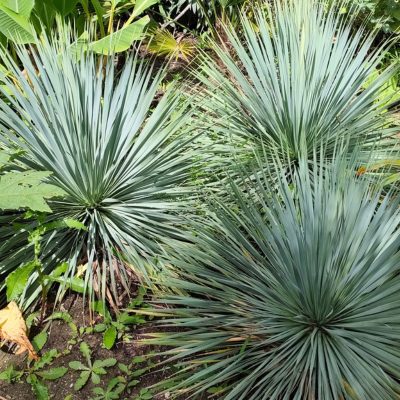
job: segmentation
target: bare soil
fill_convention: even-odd
[[[84,336],[84,340],[92,350],[92,360],[98,359],[115,358],[119,362],[127,365],[132,361],[133,357],[145,355],[150,351],[148,347],[139,345],[137,339],[152,328],[146,325],[132,330],[131,334],[132,338],[129,342],[118,342],[111,351],[102,347],[102,334],[96,333]],[[49,338],[41,354],[51,349],[56,349],[61,353],[70,347],[70,353],[62,356],[53,361],[49,368],[64,366],[68,367],[68,362],[77,360],[86,363],[79,349],[79,343],[69,347],[68,342],[71,338],[72,334],[68,325],[62,321],[54,321],[48,332]],[[79,376],[79,372],[69,369],[66,375],[55,381],[45,381],[49,389],[50,397],[55,400],[64,400],[68,395],[70,400],[88,400],[94,396],[92,392],[94,385],[89,381],[87,385],[79,391],[75,391],[73,386]],[[37,400],[30,386],[23,378],[20,382],[9,384],[0,380],[0,400]],[[75,324],[79,327],[88,326],[89,320],[87,310],[86,311],[81,297],[71,296],[60,306],[68,311],[72,317]],[[120,399],[135,399],[140,390],[163,380],[168,374],[164,371],[157,372],[137,377],[140,383],[132,389],[125,392],[121,395]],[[12,364],[20,370],[27,364],[26,355],[19,356],[0,350],[0,372]],[[108,372],[99,386],[106,387],[110,379],[119,375],[123,375],[117,366],[107,369]],[[163,396],[159,395],[152,398],[160,400],[169,398],[168,394]],[[158,352],[158,348],[151,348],[152,352]]]

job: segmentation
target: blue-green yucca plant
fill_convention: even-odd
[[[385,100],[380,94],[400,66],[393,64],[382,72],[367,89],[363,89],[371,74],[381,61],[391,41],[376,45],[378,31],[370,31],[363,25],[358,28],[353,24],[358,12],[352,5],[350,13],[340,14],[337,7],[327,8],[323,1],[309,0],[285,0],[276,2],[262,11],[256,10],[256,24],[244,15],[240,29],[226,26],[224,44],[216,42],[213,46],[218,63],[214,55],[206,54],[196,76],[204,84],[208,110],[213,115],[221,135],[249,138],[254,142],[261,143],[272,152],[281,151],[283,159],[296,163],[301,158],[312,158],[314,148],[323,145],[326,149],[326,157],[333,157],[338,142],[346,142],[349,151],[362,143],[367,153],[372,144],[380,149],[388,144],[386,140],[393,132],[386,123]],[[345,0],[339,4],[351,4]]]
[[[236,211],[222,203],[214,204],[215,213],[194,227],[196,234],[194,245],[178,246],[175,259],[169,259],[181,274],[163,283],[182,295],[166,296],[159,301],[168,305],[162,312],[158,307],[153,312],[166,318],[159,323],[168,328],[166,333],[155,333],[144,342],[172,347],[166,353],[170,362],[181,367],[171,379],[174,384],[173,394],[189,399],[203,393],[219,393],[224,400],[314,399],[319,400],[392,400],[400,395],[400,230],[400,199],[371,188],[365,177],[359,177],[344,161],[333,161],[333,165],[326,166],[319,160],[310,166],[304,161],[290,177],[281,176],[279,188],[269,188],[270,178],[265,176],[249,184],[257,201],[252,201],[236,184],[232,185],[233,199],[237,206]]]
[[[124,271],[122,259],[128,260],[140,275],[146,272],[140,261],[144,257],[152,257],[157,253],[160,243],[185,237],[179,229],[179,211],[188,206],[189,195],[193,192],[187,183],[200,154],[192,148],[193,128],[188,126],[191,116],[187,101],[183,101],[178,91],[172,89],[155,101],[163,72],[155,73],[151,66],[133,57],[129,58],[121,71],[117,71],[112,56],[105,62],[88,53],[82,53],[78,61],[76,50],[64,43],[69,39],[51,41],[47,37],[37,40],[34,47],[18,49],[23,72],[7,52],[1,52],[2,60],[11,73],[0,88],[0,126],[2,142],[22,148],[24,152],[22,159],[31,169],[53,172],[49,182],[65,191],[66,195],[63,200],[50,202],[53,213],[48,216],[45,223],[67,218],[80,221],[88,231],[63,229],[46,236],[43,243],[44,259],[47,275],[60,261],[67,260],[70,266],[66,276],[73,276],[78,263],[87,264],[86,285],[96,278],[99,291],[104,296],[108,283],[115,291],[117,285],[116,276],[124,283]],[[3,226],[3,240],[0,246],[0,275],[3,279],[31,256],[26,247],[26,237],[21,230]],[[13,213],[5,218],[13,222]],[[36,279],[32,276],[30,284]]]

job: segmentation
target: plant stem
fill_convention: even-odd
[[[115,9],[116,5],[115,4],[115,0],[112,0],[111,3],[110,17],[108,27],[108,31],[107,29],[108,35],[112,33],[113,31],[113,25],[114,21]]]
[[[42,267],[43,266],[40,259],[41,245],[40,241],[42,236],[38,233],[38,234],[34,236],[34,260],[35,270],[37,273],[42,292],[41,295],[41,309],[39,323],[42,324],[45,316],[46,309],[46,305],[47,289],[45,283],[45,275],[43,274]]]

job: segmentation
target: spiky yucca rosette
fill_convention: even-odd
[[[20,160],[34,170],[52,172],[49,182],[67,193],[63,199],[51,202],[52,213],[45,217],[44,223],[69,219],[78,220],[87,230],[63,229],[49,232],[42,239],[44,273],[49,276],[61,262],[68,261],[68,269],[63,277],[65,282],[75,275],[79,264],[84,265],[86,290],[90,292],[95,278],[99,294],[103,299],[107,291],[116,292],[119,283],[125,284],[127,277],[125,273],[126,259],[138,275],[143,276],[147,272],[141,260],[158,254],[160,244],[185,237],[179,227],[180,220],[179,213],[190,209],[190,198],[194,191],[189,182],[194,167],[201,158],[199,151],[191,145],[194,137],[188,101],[183,99],[180,92],[171,87],[160,99],[158,91],[164,72],[154,72],[151,65],[132,56],[128,58],[122,70],[118,70],[112,57],[100,58],[89,51],[78,54],[70,44],[72,34],[64,33],[60,39],[43,36],[30,48],[21,47],[16,49],[24,72],[8,52],[2,52],[3,62],[10,72],[0,88],[0,142],[23,149]],[[0,280],[31,259],[33,249],[27,243],[26,229],[31,229],[27,223],[22,229],[10,229],[6,224],[15,222],[18,216],[9,213],[1,217],[4,223],[0,231],[3,240],[0,246]],[[33,274],[23,296],[28,299],[35,293],[37,276]]]
[[[168,260],[181,271],[181,278],[174,277],[163,284],[183,294],[161,298],[159,303],[168,305],[165,309],[154,308],[153,312],[166,318],[159,323],[169,332],[155,334],[144,342],[171,347],[165,354],[171,363],[180,367],[170,383],[174,394],[191,398],[200,393],[219,393],[224,400],[308,399],[329,400],[347,399],[388,400],[396,398],[400,392],[400,231],[400,198],[371,189],[365,177],[357,177],[354,168],[339,160],[329,166],[301,163],[299,170],[286,178],[281,176],[281,185],[270,187],[268,176],[252,184],[253,198],[243,194],[236,185],[232,185],[233,198],[239,209],[234,210],[219,203],[215,204],[214,215],[193,226],[197,233],[193,245],[179,246],[175,258]]]

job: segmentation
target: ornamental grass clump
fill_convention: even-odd
[[[331,400],[345,399],[390,400],[398,397],[400,390],[400,230],[400,197],[371,188],[365,177],[359,177],[347,162],[335,161],[328,167],[319,161],[308,164],[302,161],[298,170],[289,176],[281,176],[279,188],[272,186],[269,176],[249,181],[256,202],[233,183],[232,190],[236,210],[218,202],[213,206],[214,214],[195,225],[194,245],[181,245],[176,251],[176,257],[169,260],[181,273],[163,284],[181,294],[161,297],[160,303],[168,305],[165,309],[155,308],[154,313],[166,317],[159,323],[167,329],[166,333],[154,333],[144,342],[171,347],[164,353],[178,369],[168,386],[174,394],[188,399],[202,393],[216,393],[224,400],[316,399]]]

